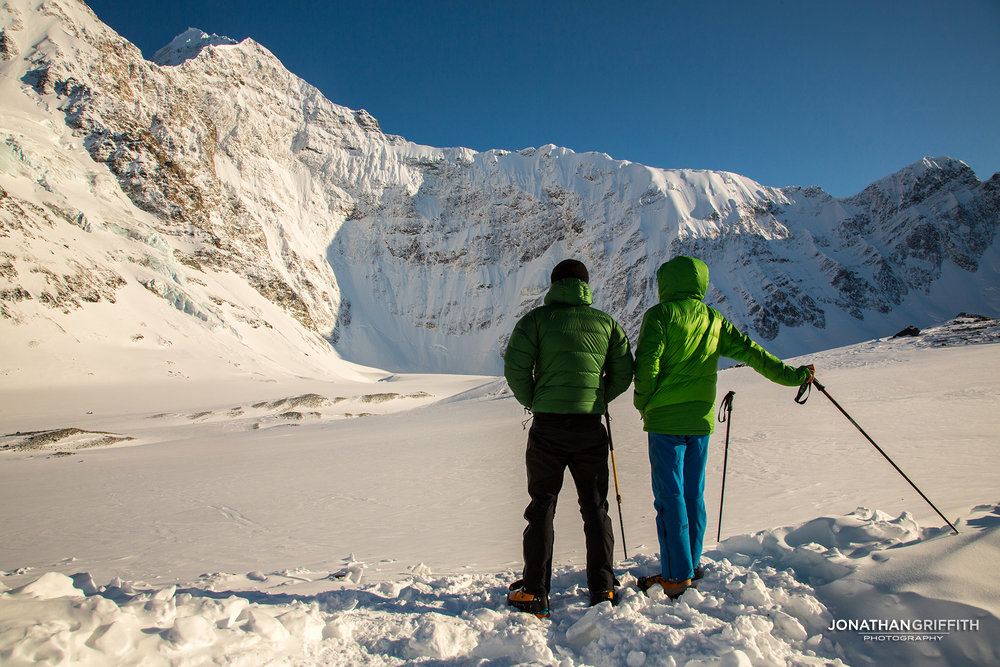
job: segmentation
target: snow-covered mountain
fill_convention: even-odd
[[[636,334],[643,310],[655,302],[654,271],[660,262],[678,253],[700,255],[714,272],[708,300],[770,349],[785,356],[890,334],[908,324],[923,326],[966,311],[1000,314],[996,229],[1000,220],[1000,174],[982,183],[966,164],[950,158],[924,159],[846,199],[833,198],[817,187],[777,189],[727,172],[659,169],[551,146],[516,151],[426,147],[383,132],[371,114],[335,105],[251,39],[240,42],[190,29],[158,52],[151,63],[77,0],[9,0],[0,5],[0,324],[20,346],[1,371],[24,379],[43,352],[45,335],[75,335],[82,344],[140,360],[177,337],[217,332],[204,363],[224,366],[231,351],[283,347],[286,357],[255,360],[257,374],[272,368],[343,369],[339,358],[394,370],[496,373],[506,336],[519,316],[541,301],[552,265],[565,257],[578,257],[590,266],[596,304]]]

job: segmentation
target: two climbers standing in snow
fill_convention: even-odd
[[[555,267],[544,305],[529,312],[515,326],[504,356],[505,376],[517,400],[534,414],[525,456],[531,501],[524,513],[528,524],[524,532],[524,578],[512,584],[508,604],[547,617],[552,561],[554,511],[565,468],[569,467],[577,487],[586,538],[588,584],[592,604],[617,599],[612,564],[613,533],[607,511],[609,437],[600,420],[608,403],[627,389],[633,377],[633,358],[623,329],[608,315],[593,308],[587,269],[579,260],[565,260]],[[698,259],[679,256],[661,266],[657,273],[660,303],[645,312],[634,363],[635,403],[647,430],[662,572],[639,579],[643,591],[659,584],[672,598],[681,594],[697,578],[706,520],[703,492],[708,439],[712,432],[718,360],[722,355],[744,362],[772,381],[794,387],[812,380],[813,366],[789,367],[735,329],[722,315],[702,302],[708,285],[708,267]]]

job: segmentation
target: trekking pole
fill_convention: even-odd
[[[815,385],[833,404],[861,433],[910,485],[934,510],[938,515],[955,533],[960,534],[957,529],[916,485],[850,415],[827,391],[824,385],[815,379],[800,386],[795,402],[803,405],[808,399],[811,385]]]
[[[718,419],[720,423],[726,422],[726,434],[721,496],[720,501],[720,511],[718,525],[717,542],[721,540],[721,531],[723,512],[728,452],[729,444],[732,408],[735,391],[729,391],[725,396],[721,404]]]
[[[622,511],[622,498],[620,492],[616,469],[613,442],[610,425],[611,421],[609,412],[606,408],[605,417],[608,428],[608,432],[610,455],[619,514],[620,526],[622,537],[622,546],[626,561],[628,558],[624,530]]]

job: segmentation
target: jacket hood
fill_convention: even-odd
[[[699,259],[685,256],[678,256],[660,266],[657,272],[658,292],[660,303],[689,299],[703,300],[706,294],[709,278],[709,271],[707,265]]]
[[[544,300],[545,305],[559,304],[570,305],[590,305],[593,301],[592,294],[588,284],[577,278],[564,278],[552,284]]]

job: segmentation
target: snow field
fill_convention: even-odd
[[[713,435],[706,490],[709,514],[703,583],[674,602],[636,592],[635,577],[657,571],[657,555],[644,435],[626,396],[611,407],[630,559],[618,564],[622,604],[587,608],[581,523],[569,488],[556,515],[556,565],[549,622],[514,612],[503,604],[508,583],[519,577],[525,416],[496,378],[365,374],[358,380],[281,377],[249,382],[239,374],[210,383],[138,373],[133,385],[96,383],[83,392],[76,377],[43,393],[0,385],[0,445],[18,441],[12,433],[72,427],[136,439],[55,456],[52,448],[0,451],[0,664],[335,664],[747,665],[824,664],[993,664],[1000,661],[1000,582],[994,564],[1000,560],[997,435],[996,324],[956,322],[911,339],[881,340],[809,356],[827,387],[962,531],[957,537],[817,391],[806,406],[793,405],[794,388],[772,386],[744,367],[720,372],[719,391],[736,390],[721,543],[715,544],[723,434]],[[948,633],[935,641],[873,642],[830,623],[872,617],[886,619],[952,618],[978,623],[977,630]],[[265,427],[264,418],[291,410],[328,416]],[[359,419],[340,418],[350,400],[385,414]],[[398,395],[383,402],[360,397]]]

